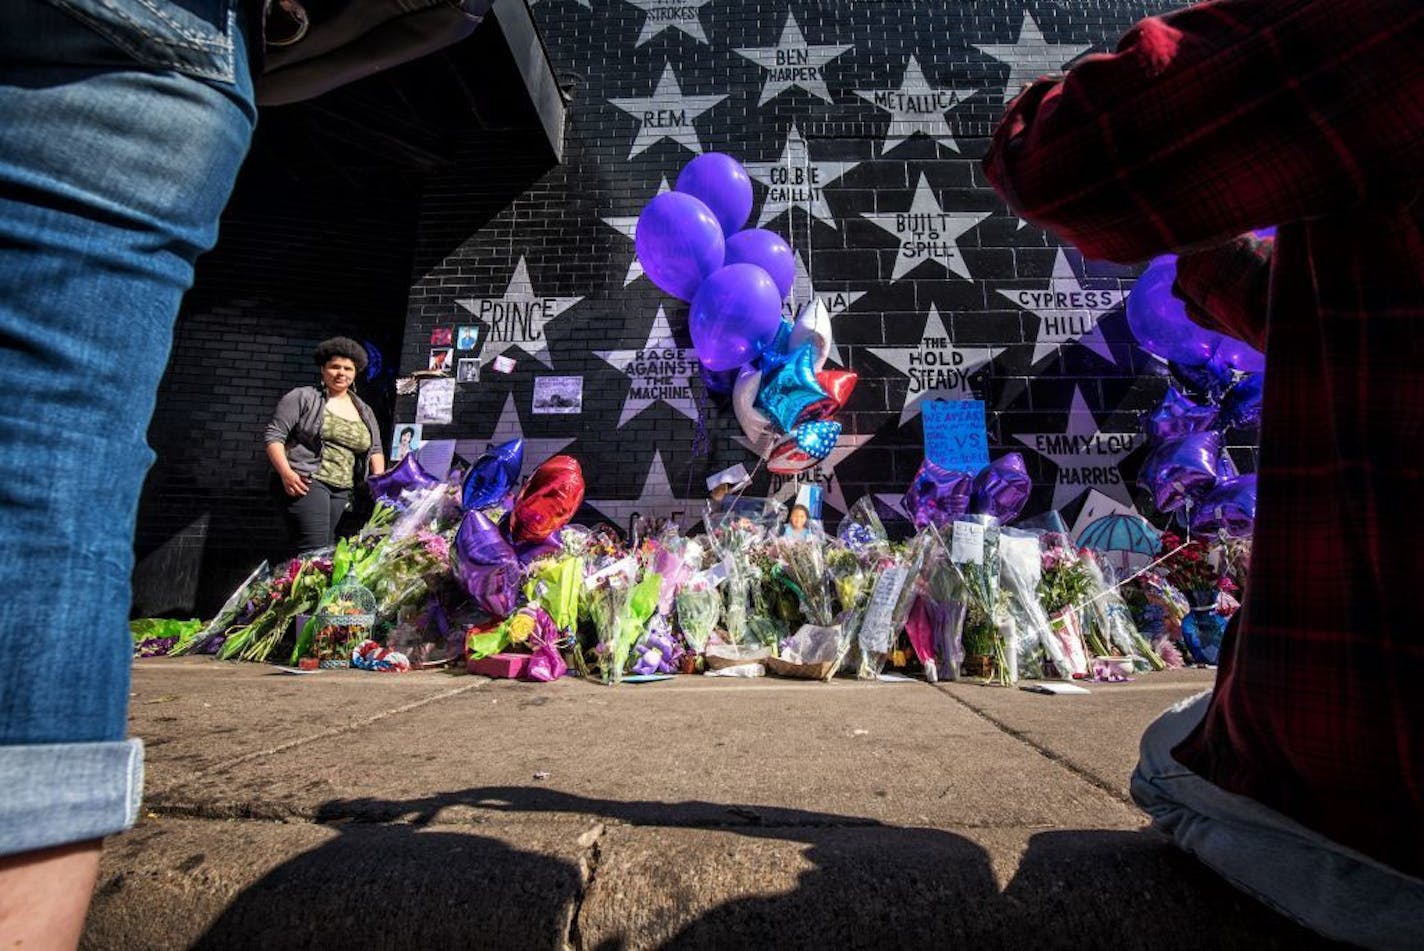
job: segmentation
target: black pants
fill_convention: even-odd
[[[290,546],[298,553],[334,546],[339,522],[351,503],[351,489],[337,489],[313,478],[306,495],[298,497],[287,496],[285,492],[278,498],[287,527]]]

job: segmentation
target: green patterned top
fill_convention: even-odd
[[[371,436],[366,424],[360,420],[349,420],[337,415],[328,407],[324,412],[321,430],[322,448],[319,467],[314,477],[335,488],[349,488],[353,486],[358,457],[364,458],[371,447]]]

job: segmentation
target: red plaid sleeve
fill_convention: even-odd
[[[985,157],[987,177],[1018,214],[1077,246],[1088,256],[1123,261],[1141,260],[1164,251],[1214,244],[1259,227],[1326,214],[1419,187],[1424,159],[1424,6],[1418,0],[1217,0],[1139,23],[1123,38],[1116,53],[1087,57],[1064,78],[1039,80],[1010,104]]]
[[[1185,302],[1189,316],[1199,325],[1246,341],[1259,350],[1265,351],[1266,321],[1271,258],[1275,242],[1248,235],[1203,251],[1180,256],[1177,263],[1177,279],[1172,292]]]

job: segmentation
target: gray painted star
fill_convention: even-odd
[[[963,278],[972,279],[956,242],[958,238],[991,216],[991,212],[962,212],[950,213],[943,210],[928,183],[925,175],[921,173],[909,212],[890,212],[862,213],[863,217],[899,239],[900,247],[890,281],[898,280],[924,262],[933,261]]]
[[[921,412],[921,404],[924,399],[975,399],[969,379],[1004,351],[1006,347],[971,346],[961,347],[953,344],[936,306],[931,304],[919,343],[913,346],[868,348],[871,353],[910,379],[900,419],[900,426]]]
[[[737,48],[736,52],[766,69],[768,74],[758,102],[758,107],[781,93],[792,88],[799,88],[829,103],[833,101],[825,82],[823,70],[829,61],[851,49],[852,44],[816,46],[808,44],[799,27],[793,13],[789,13],[778,45],[765,48]]]
[[[700,9],[711,0],[626,0],[648,14],[635,46],[641,46],[667,29],[676,29],[704,44],[709,42],[700,21]]]
[[[795,253],[795,277],[792,293],[783,303],[783,317],[793,321],[803,306],[819,297],[833,319],[846,311],[867,292],[861,291],[818,291],[813,287],[811,277],[804,260],[799,251]],[[839,346],[833,339],[827,360],[842,367],[845,363],[841,355]]]
[[[521,477],[527,477],[540,465],[575,441],[573,437],[542,438],[525,436],[520,422],[514,394],[509,393],[489,439],[460,440],[455,443],[455,451],[471,463],[480,457],[489,445],[497,445],[516,438],[524,440],[524,448]]]
[[[694,125],[694,120],[728,97],[724,95],[700,96],[685,96],[682,92],[671,64],[667,61],[652,94],[646,97],[609,98],[611,104],[638,120],[639,127],[629,154],[630,159],[664,139],[669,139],[700,155],[703,150]]]
[[[544,328],[550,322],[584,297],[545,297],[536,295],[532,287],[525,258],[521,255],[505,293],[501,298],[465,299],[454,301],[484,323],[488,329],[484,353],[490,358],[516,347],[553,369]]]
[[[1119,463],[1139,446],[1141,437],[1138,432],[1105,432],[1100,429],[1080,390],[1076,387],[1066,429],[1063,433],[1016,434],[1015,438],[1030,449],[1053,462],[1057,470],[1052,508],[1060,510],[1090,489],[1096,488],[1105,495],[1128,506],[1132,505],[1131,488],[1121,476]]]
[[[601,218],[603,222],[616,230],[632,242],[636,240],[636,227],[639,215],[632,216],[613,216]],[[628,268],[623,285],[625,287],[644,274],[643,267],[635,254]],[[655,197],[671,190],[667,180],[664,176],[661,181]]]
[[[587,9],[592,9],[591,0],[573,0],[577,3]],[[529,4],[531,7],[538,4],[542,0],[529,0]]]
[[[978,50],[1009,65],[1010,70],[1003,94],[1003,102],[1008,102],[1017,95],[1022,86],[1046,74],[1057,72],[1065,65],[1093,47],[1089,45],[1048,43],[1031,14],[1025,10],[1018,39],[1012,44],[974,44]]]
[[[662,402],[690,419],[697,419],[698,412],[691,381],[698,377],[700,366],[694,348],[680,346],[671,329],[663,309],[660,305],[646,343],[642,348],[628,350],[598,351],[597,355],[628,377],[630,386],[618,423],[618,429],[653,403]]]
[[[649,470],[638,499],[586,499],[585,504],[595,508],[619,528],[626,528],[632,515],[637,512],[647,519],[670,517],[680,512],[683,532],[689,530],[702,519],[703,503],[701,499],[683,499],[675,497],[660,451],[655,449]]]
[[[823,189],[861,164],[847,161],[819,162],[811,160],[806,142],[793,122],[780,158],[773,162],[745,164],[749,174],[768,188],[757,226],[762,228],[769,222],[796,207],[833,228],[838,228],[834,215],[825,201]]]
[[[1074,341],[1091,349],[1110,362],[1115,363],[1111,350],[1097,325],[1099,318],[1105,313],[1121,305],[1126,296],[1118,288],[1086,289],[1076,275],[1064,250],[1059,248],[1056,255],[1053,274],[1046,289],[998,290],[1000,295],[1039,317],[1039,325],[1031,364],[1035,364],[1067,343]]]
[[[974,89],[935,88],[929,84],[915,56],[910,55],[899,89],[857,90],[855,94],[889,113],[891,120],[881,154],[896,148],[913,135],[923,134],[956,152],[961,151],[944,114],[978,91]]]

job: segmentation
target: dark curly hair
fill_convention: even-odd
[[[334,357],[345,357],[353,362],[358,373],[363,372],[368,364],[368,355],[362,344],[350,338],[344,337],[334,337],[325,340],[318,344],[314,351],[314,361],[318,367],[322,367]]]

